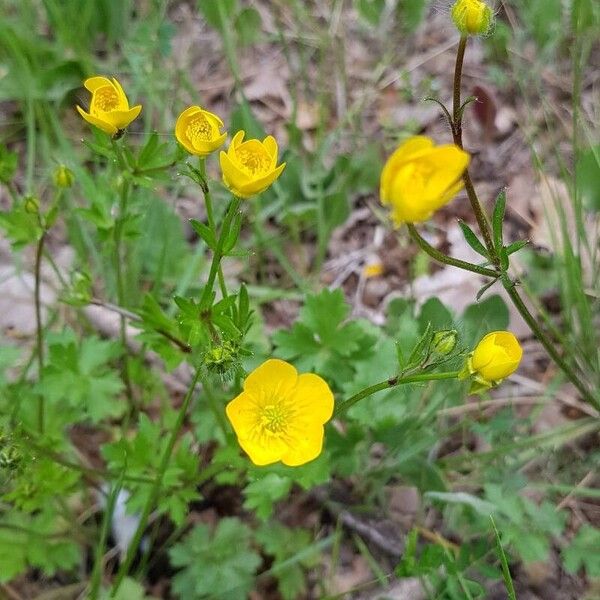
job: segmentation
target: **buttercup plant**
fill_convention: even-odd
[[[286,163],[280,161],[279,140],[265,133],[242,111],[232,109],[230,122],[201,105],[190,105],[161,133],[122,135],[135,119],[158,113],[130,103],[118,79],[95,75],[83,83],[91,94],[89,110],[77,106],[89,139],[82,163],[66,157],[45,171],[52,184],[36,190],[7,187],[15,202],[8,216],[0,210],[0,223],[14,245],[35,251],[35,346],[17,382],[4,385],[6,356],[0,352],[0,397],[5,413],[0,430],[0,584],[32,567],[51,578],[61,568],[83,578],[74,592],[89,599],[145,597],[142,578],[153,570],[158,552],[168,554],[175,573],[165,594],[184,599],[210,595],[235,599],[262,592],[263,576],[279,581],[281,596],[290,600],[302,595],[302,566],[308,553],[344,543],[342,533],[325,522],[295,532],[271,515],[290,490],[306,489],[313,502],[330,493],[329,481],[346,481],[367,505],[400,481],[417,489],[423,502],[457,500],[477,512],[493,504],[475,497],[494,492],[488,481],[467,478],[463,462],[479,460],[470,443],[473,433],[501,437],[504,424],[488,411],[505,398],[463,403],[466,394],[486,394],[514,375],[524,352],[509,326],[504,304],[496,297],[469,307],[460,317],[450,313],[437,298],[417,307],[410,297],[391,301],[383,326],[357,317],[341,286],[323,289],[316,275],[326,255],[330,223],[344,222],[335,202],[355,192],[355,157],[341,156],[313,177],[324,154],[304,155],[291,134]],[[379,193],[394,231],[406,231],[431,258],[487,278],[477,299],[498,281],[552,357],[589,403],[598,406],[598,397],[522,300],[517,279],[510,274],[510,259],[525,243],[504,241],[503,221],[507,195],[499,194],[492,216],[485,213],[470,177],[471,153],[463,147],[462,126],[470,101],[461,102],[462,65],[469,37],[488,34],[493,27],[493,10],[480,0],[457,0],[449,13],[460,33],[451,110],[440,103],[453,133],[450,141],[415,135],[398,144],[381,171]],[[475,550],[467,534],[448,541],[417,518],[396,574],[427,568],[456,584],[452,597],[472,597],[457,564]],[[316,266],[289,277],[297,289],[280,285],[281,271],[264,267],[254,251],[265,232],[275,240],[281,206],[304,213],[294,233],[300,240],[316,222],[319,232]],[[466,240],[481,257],[479,262],[460,261],[433,247],[417,230],[441,209],[452,210],[464,189],[480,231],[462,224]],[[78,262],[65,277],[51,255],[55,243],[45,243],[59,217],[76,241]],[[198,506],[210,506],[224,484],[242,499],[216,527],[196,525]],[[300,304],[297,322],[272,334],[258,309],[272,298]],[[44,317],[42,267],[50,266],[63,287],[60,297],[67,306]],[[118,339],[90,334],[88,308],[108,310],[119,322]],[[355,273],[360,285],[389,271],[371,248],[362,248]],[[110,530],[118,531],[123,500],[135,526],[118,556],[109,548]],[[185,231],[175,210],[181,185],[170,185],[179,175],[191,179],[182,196],[192,217]],[[92,462],[75,442],[82,430],[104,437]],[[433,543],[433,552],[416,565],[417,533]],[[12,182],[12,158],[0,146],[2,181]],[[236,89],[232,97],[244,98],[233,51],[226,43]],[[223,25],[229,3],[197,3],[224,11],[210,15]],[[276,185],[273,206],[256,197]],[[464,454],[447,441],[460,429]],[[367,167],[375,175],[363,189],[376,188],[379,169]],[[227,277],[227,260],[243,275]],[[254,211],[253,231],[246,227],[247,211]],[[336,518],[333,497],[322,505]],[[296,203],[294,193],[305,196],[306,206]],[[305,593],[327,595],[325,586]],[[361,553],[369,550],[354,532]],[[23,550],[34,539],[35,552]],[[311,173],[300,163],[310,159]]]

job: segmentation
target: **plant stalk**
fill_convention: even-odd
[[[453,372],[431,373],[423,373],[415,375],[394,377],[389,379],[365,388],[340,404],[335,408],[334,417],[344,412],[361,400],[383,390],[389,389],[403,384],[416,383],[453,379],[457,379],[460,371],[451,371]]]
[[[38,372],[38,378],[41,382],[44,363],[44,343],[43,326],[41,312],[41,266],[44,249],[44,245],[47,233],[46,229],[42,227],[42,232],[37,244],[35,262],[35,287],[34,291],[35,299],[36,332]],[[42,392],[38,396],[38,427],[40,434],[44,434],[45,408],[44,396]]]
[[[448,256],[443,253],[432,246],[420,235],[415,227],[413,223],[406,223],[409,233],[418,246],[435,260],[442,263],[473,272],[477,274],[496,279],[501,275],[498,272],[481,266]]]
[[[183,424],[195,390],[196,385],[200,377],[200,368],[196,372],[180,408],[177,418],[170,435],[159,465],[157,474],[141,514],[138,526],[128,548],[125,561],[121,564],[111,591],[111,597],[115,597],[123,580],[128,573],[141,543],[142,539],[149,517],[157,502],[164,476],[169,464],[174,447]]]

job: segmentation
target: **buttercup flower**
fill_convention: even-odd
[[[523,352],[518,340],[510,331],[496,331],[488,334],[479,342],[468,361],[468,370],[478,379],[493,385],[512,374],[519,367]]]
[[[220,162],[225,185],[238,197],[247,198],[260,193],[265,190],[278,178],[285,167],[285,162],[277,167],[278,151],[278,146],[276,141],[272,136],[268,136],[262,141],[255,139],[244,141],[245,131],[238,131],[232,140],[227,152],[221,151],[220,156]]]
[[[492,25],[493,19],[493,14],[491,8],[484,2],[480,0],[457,0],[451,10],[451,16],[460,33],[464,35],[484,35],[488,33]]]
[[[142,109],[141,104],[130,108],[128,100],[119,82],[115,78],[110,79],[100,76],[96,76],[87,79],[83,84],[92,94],[89,113],[84,111],[80,106],[76,107],[79,113],[86,121],[113,136],[119,131],[125,129],[132,121],[138,117]]]
[[[327,383],[320,377],[311,373],[299,375],[291,364],[277,359],[269,359],[251,373],[245,380],[242,393],[227,404],[226,414],[234,429],[240,445],[255,465],[265,465],[280,461],[289,466],[298,466],[313,460],[321,453],[324,433],[324,425],[332,416],[334,405],[333,395]]]
[[[176,122],[175,131],[176,138],[183,147],[191,154],[199,156],[206,156],[220,147],[224,142],[227,136],[227,132],[221,133],[220,130],[224,125],[220,118],[216,115],[197,106],[190,106],[180,114]]]
[[[413,136],[399,146],[386,162],[381,175],[380,186],[380,198],[383,205],[390,206],[392,219],[396,225],[425,221],[437,210],[449,202],[464,187],[461,178],[470,161],[470,155],[454,144],[435,146],[432,140],[424,136]]]

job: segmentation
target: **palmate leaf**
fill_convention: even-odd
[[[199,598],[215,598],[237,600],[245,599],[253,585],[255,572],[262,561],[259,555],[250,548],[251,530],[237,518],[223,518],[212,533],[207,525],[201,524],[196,526],[182,541],[171,548],[169,552],[171,563],[174,567],[182,569],[173,577],[172,590],[178,598],[184,599]]]
[[[297,321],[288,331],[280,330],[273,338],[277,347],[276,355],[287,360],[293,360],[300,370],[315,370],[323,376],[333,379],[340,385],[352,378],[354,371],[354,362],[369,355],[377,338],[371,334],[370,325],[363,321],[356,320],[346,322],[350,309],[341,290],[324,290],[320,293],[308,296]]]

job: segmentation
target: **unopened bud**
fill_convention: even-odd
[[[494,17],[492,10],[486,3],[481,0],[457,0],[451,10],[451,17],[461,34],[466,35],[486,35],[490,30],[492,26]]]
[[[68,188],[72,186],[74,181],[74,175],[72,171],[67,167],[61,164],[54,172],[53,177],[55,185],[60,188]]]
[[[39,210],[39,200],[34,196],[30,195],[24,198],[24,208],[27,213],[32,214],[38,214]]]
[[[455,348],[458,338],[458,334],[456,330],[442,330],[434,333],[431,344],[432,351],[439,355],[449,355]]]
[[[211,347],[206,353],[204,357],[204,362],[208,371],[219,375],[223,380],[227,380],[234,376],[236,372],[240,369],[239,350],[230,342],[226,341],[218,345]]]

